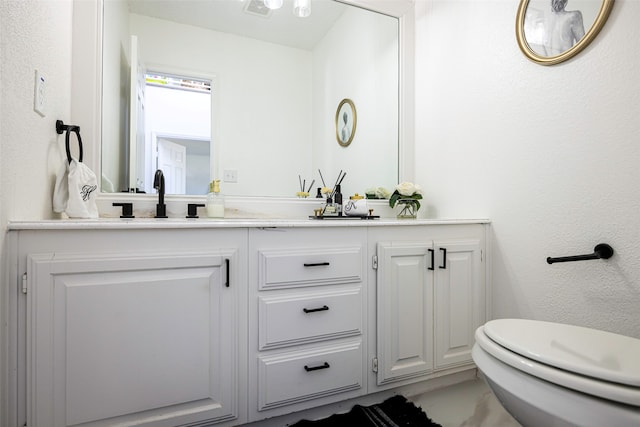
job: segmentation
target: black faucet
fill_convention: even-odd
[[[158,196],[159,198],[158,203],[156,206],[156,213],[155,218],[168,218],[166,214],[166,206],[164,202],[165,188],[165,181],[163,173],[161,169],[159,169],[155,172],[154,181],[154,187],[158,192]]]

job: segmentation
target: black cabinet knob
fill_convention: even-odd
[[[197,208],[199,207],[203,207],[206,205],[202,204],[188,204],[188,210],[186,218],[200,218],[197,214]]]
[[[133,203],[113,203],[111,204],[115,207],[122,207],[122,215],[120,215],[120,218],[134,218],[133,211]]]

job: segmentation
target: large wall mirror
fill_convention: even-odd
[[[610,13],[614,0],[521,0],[516,19],[516,36],[520,48],[527,58],[542,65],[553,65],[567,60],[582,51],[598,34]]]
[[[286,0],[277,11],[266,8],[263,0],[105,0],[102,4],[102,80],[100,128],[102,192],[155,192],[152,187],[154,170],[161,168],[167,180],[167,194],[206,195],[209,180],[220,179],[227,195],[293,197],[299,189],[299,177],[320,186],[318,169],[329,182],[342,170],[348,173],[342,185],[344,193],[362,192],[372,186],[394,187],[402,176],[402,116],[403,111],[401,63],[401,13],[388,14],[366,9],[367,0],[354,0],[347,3],[330,0],[311,0],[311,15],[301,18],[293,14],[293,0]],[[335,107],[345,97],[358,104],[358,134],[347,148],[335,143]],[[411,2],[396,1],[394,7]]]

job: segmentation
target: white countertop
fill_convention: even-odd
[[[399,220],[390,218],[370,219],[325,219],[321,220],[309,219],[282,219],[262,218],[252,219],[230,218],[221,219],[199,218],[195,219],[179,218],[158,219],[154,218],[137,218],[131,219],[109,218],[101,218],[97,219],[64,219],[29,221],[10,221],[7,226],[7,230],[89,230],[112,229],[180,229],[241,228],[292,227],[367,227],[390,226],[440,225],[463,224],[481,224],[490,223],[488,219],[412,219]]]

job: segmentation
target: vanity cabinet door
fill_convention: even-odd
[[[112,256],[33,254],[28,256],[27,335],[27,426],[36,427],[126,425],[149,426],[173,426],[207,421],[214,422],[237,418],[237,396],[238,348],[233,309],[235,305],[233,287],[228,286],[227,261],[236,262],[233,251],[226,253],[209,253]]]
[[[432,247],[431,242],[379,242],[377,248],[378,253],[377,290],[377,380],[379,385],[410,378],[423,376],[433,371],[433,275],[430,270]]]
[[[378,240],[377,244],[370,246],[371,250],[375,250],[374,269],[376,264],[376,312],[377,342],[373,359],[373,369],[376,373],[378,387],[386,388],[400,384],[407,384],[474,368],[471,354],[475,330],[486,321],[485,261],[482,256],[486,237],[484,227],[457,227],[422,227],[377,231],[373,238]]]
[[[479,239],[451,240],[435,241],[434,246],[437,262],[434,270],[435,274],[435,332],[436,342],[435,361],[437,369],[447,368],[472,362],[471,350],[475,341],[474,336],[475,330],[485,321],[484,306],[485,299],[483,290],[481,248]]]

